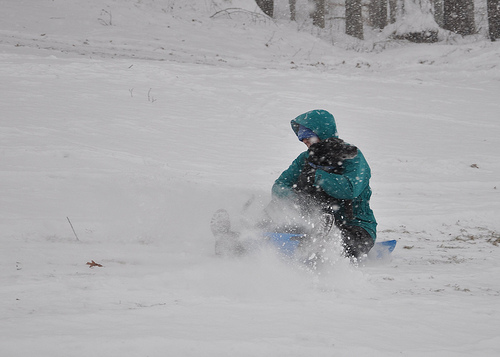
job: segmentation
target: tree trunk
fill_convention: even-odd
[[[290,18],[291,21],[295,21],[296,19],[296,0],[289,0]]]
[[[500,38],[500,0],[487,0],[488,21],[489,27],[489,36],[491,41],[495,41]]]
[[[444,20],[444,29],[460,34],[461,36],[470,35],[475,33],[474,16],[474,7],[473,0],[444,0],[444,6],[443,10]]]
[[[391,24],[396,22],[398,13],[398,1],[396,0],[389,0],[389,21]]]
[[[255,0],[260,9],[267,15],[272,18],[273,17],[274,7],[274,0]]]
[[[313,25],[323,28],[325,27],[325,6],[326,0],[314,0],[315,8],[314,12],[312,14],[313,21]]]
[[[369,7],[369,15],[371,24],[374,28],[383,29],[387,24],[387,0],[371,0]]]
[[[441,27],[445,26],[444,25],[443,10],[443,0],[432,0],[431,2],[433,6],[434,14],[434,18],[437,24]]]
[[[363,32],[362,11],[361,0],[346,0],[345,4],[346,34],[363,40]]]

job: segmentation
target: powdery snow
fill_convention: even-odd
[[[497,356],[500,352],[499,272],[500,268],[500,103],[500,44],[477,38],[430,45],[417,45],[379,39],[360,42],[341,35],[333,42],[311,35],[307,27],[267,19],[244,1],[20,0],[3,3],[0,18],[0,139],[1,226],[0,356],[355,356]],[[216,259],[208,222],[216,208],[227,207],[237,227],[257,214],[269,199],[272,182],[305,147],[294,137],[288,122],[297,115],[317,107],[333,112],[342,138],[362,149],[372,168],[373,209],[379,222],[379,240],[398,239],[398,245],[390,260],[368,261],[357,267],[341,260],[318,276],[265,250],[240,259]],[[253,206],[241,217],[244,203],[255,196]],[[239,8],[246,11],[218,12],[224,8]],[[86,263],[93,260],[104,266],[91,268]]]

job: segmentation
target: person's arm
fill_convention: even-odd
[[[272,193],[274,197],[281,198],[286,198],[294,195],[293,186],[297,181],[299,177],[305,161],[307,156],[307,152],[303,152],[294,160],[287,170],[284,171],[275,182],[272,188]]]
[[[315,183],[319,186],[329,195],[338,199],[345,199],[349,200],[358,197],[368,185],[371,174],[370,169],[362,153],[358,150],[358,155],[352,159],[344,161],[344,171],[341,175],[332,173],[328,173],[320,169],[316,171]]]

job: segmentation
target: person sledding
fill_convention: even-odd
[[[266,218],[258,224],[263,231],[297,233],[307,237],[310,242],[327,239],[334,224],[338,227],[345,257],[358,258],[368,253],[373,246],[376,238],[376,221],[369,204],[371,193],[369,182],[371,175],[370,167],[359,149],[339,139],[335,120],[332,114],[324,110],[313,110],[300,115],[291,121],[291,126],[298,139],[306,145],[308,149],[300,154],[275,182],[272,188],[273,199],[266,209]],[[212,219],[212,230],[218,239],[219,252],[232,254],[241,254],[244,249],[237,241],[237,233],[231,231],[227,212],[220,210]]]

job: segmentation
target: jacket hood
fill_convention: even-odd
[[[313,110],[300,115],[291,121],[291,126],[296,135],[297,135],[299,129],[299,125],[302,125],[311,130],[322,140],[333,137],[337,138],[338,136],[335,119],[332,114],[325,110]]]

